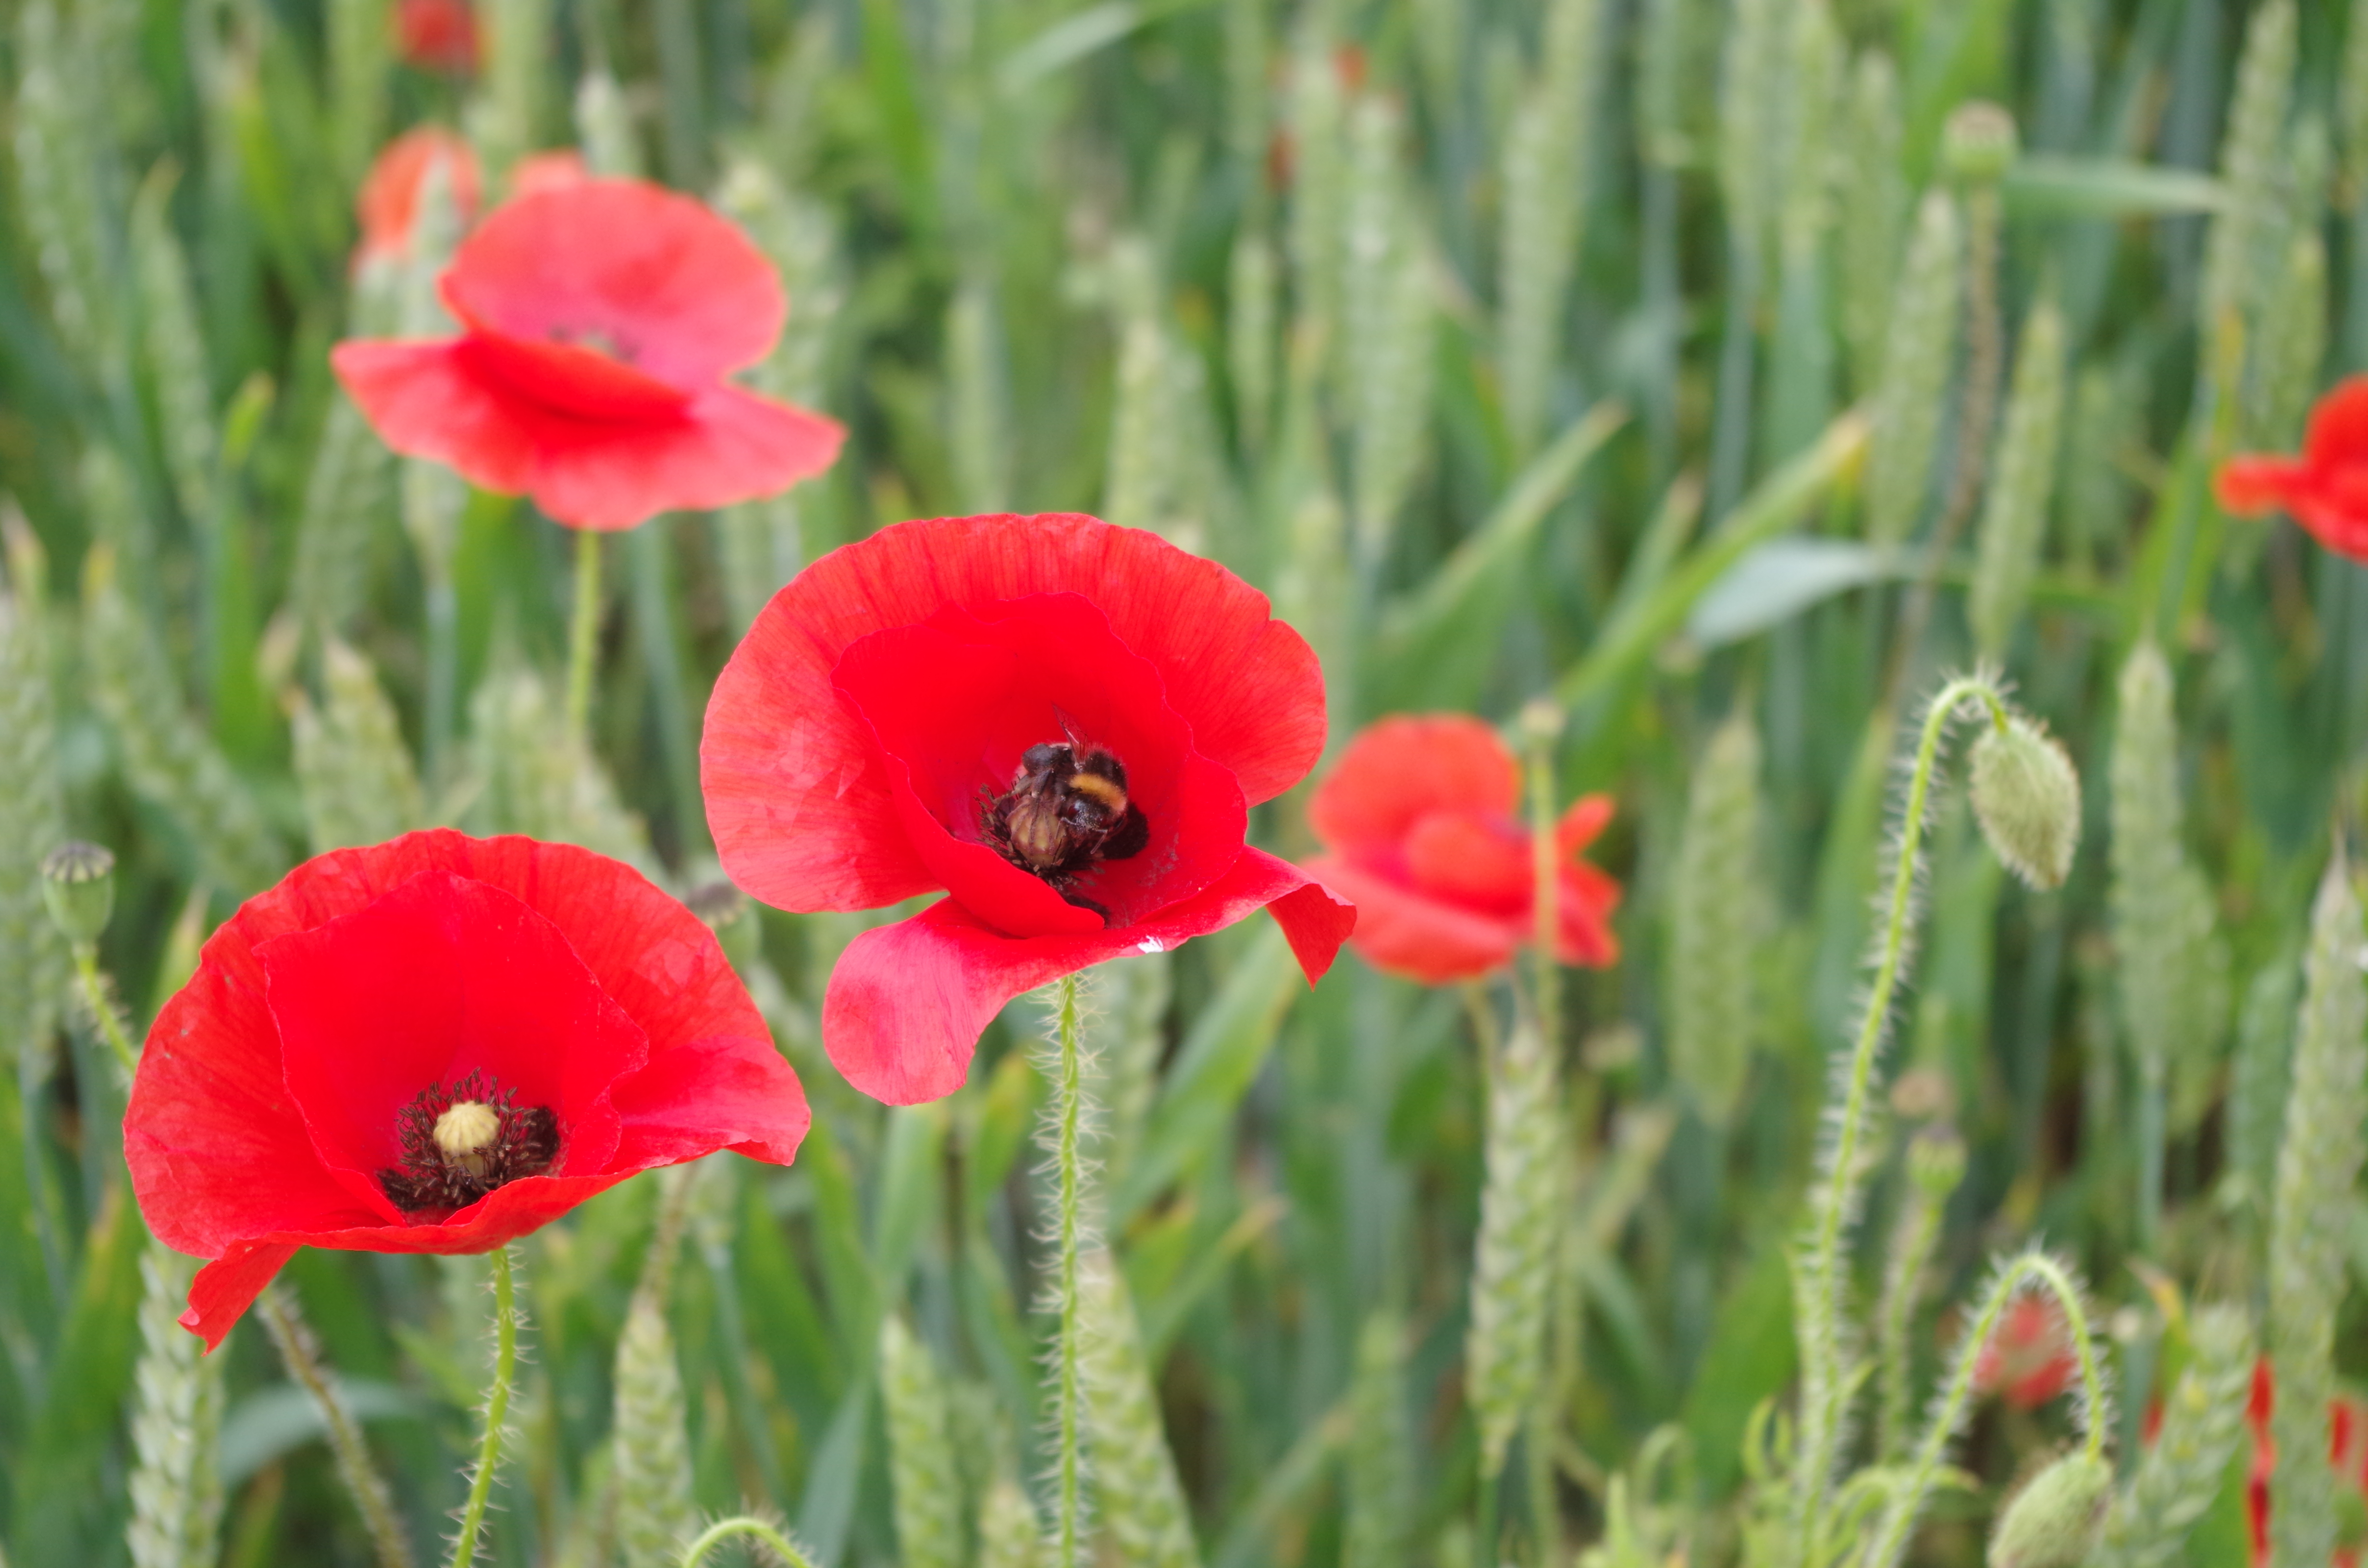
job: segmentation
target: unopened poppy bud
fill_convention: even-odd
[[[2017,128],[2010,113],[1996,103],[1977,99],[1962,105],[1949,116],[1943,133],[1943,158],[1948,170],[1958,179],[1971,183],[1988,183],[2000,179],[2013,163],[2018,152]]]
[[[1907,1167],[1910,1177],[1920,1190],[1935,1201],[1944,1201],[1954,1192],[1964,1175],[1966,1158],[1964,1142],[1949,1129],[1931,1129],[1918,1134],[1908,1143]]]
[[[1973,809],[1994,852],[2011,871],[2034,889],[2051,890],[2062,885],[2071,867],[2080,831],[2080,799],[2078,775],[2065,749],[2032,722],[2016,714],[2004,729],[1987,728],[1972,749],[1970,794]]]
[[[2066,1456],[2044,1469],[2007,1506],[1992,1533],[1987,1560],[1990,1568],[2078,1568],[2090,1557],[2111,1494],[2112,1471],[2102,1457],[2082,1452]]]
[[[112,909],[114,857],[106,847],[82,841],[69,841],[53,849],[42,861],[43,894],[52,919],[70,942],[78,948],[97,941],[108,924]]]

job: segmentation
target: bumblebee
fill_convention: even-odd
[[[1023,752],[1008,791],[985,802],[981,817],[986,843],[1009,862],[1046,881],[1072,903],[1109,916],[1103,906],[1074,891],[1078,879],[1101,861],[1128,858],[1141,852],[1147,843],[1149,823],[1129,798],[1125,766],[1111,753],[1072,737],[1068,743],[1041,743]]]

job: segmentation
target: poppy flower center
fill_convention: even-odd
[[[1069,903],[1108,916],[1106,908],[1075,891],[1076,881],[1103,859],[1125,859],[1141,852],[1148,842],[1149,820],[1129,798],[1125,766],[1112,752],[1073,740],[1064,743],[1038,743],[1024,751],[1008,790],[986,801],[982,812],[982,836],[1006,861],[1043,880]]]
[[[557,1157],[559,1139],[556,1119],[547,1107],[517,1107],[514,1090],[500,1089],[483,1072],[473,1071],[455,1082],[431,1085],[398,1111],[396,1131],[402,1164],[378,1172],[379,1184],[397,1207],[406,1211],[461,1209],[510,1181],[544,1173]]]

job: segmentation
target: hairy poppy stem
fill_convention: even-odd
[[[371,1460],[359,1426],[319,1358],[318,1348],[285,1284],[269,1287],[258,1298],[257,1308],[268,1331],[290,1372],[307,1390],[320,1411],[339,1473],[362,1516],[381,1568],[412,1568],[413,1558],[387,1484]]]
[[[518,1318],[515,1310],[513,1267],[507,1244],[489,1253],[495,1303],[496,1352],[492,1381],[488,1390],[484,1432],[455,1543],[452,1568],[470,1568],[488,1502],[492,1481],[499,1461],[516,1363]]]
[[[2043,1253],[2031,1252],[2013,1258],[1999,1271],[1976,1317],[1959,1347],[1952,1372],[1907,1471],[1906,1484],[1896,1494],[1862,1561],[1869,1568],[1891,1568],[1905,1551],[1912,1528],[1937,1476],[1947,1444],[1964,1420],[1981,1351],[2016,1295],[2034,1281],[2056,1301],[2078,1358],[2083,1395],[2076,1416],[2085,1431],[2081,1453],[2090,1460],[2100,1460],[2110,1419],[2105,1388],[2078,1284],[2062,1265]]]
[[[1081,1409],[1080,1265],[1083,1247],[1083,1059],[1078,1038],[1078,981],[1074,973],[1061,978],[1057,997],[1059,1120],[1056,1134],[1060,1298],[1056,1550],[1053,1568],[1076,1568],[1083,1552],[1080,1432]]]
[[[591,528],[580,528],[576,530],[575,592],[571,623],[569,672],[565,696],[564,718],[569,733],[580,739],[586,734],[598,638],[601,589],[601,533]]]
[[[809,1558],[790,1541],[780,1529],[761,1518],[746,1516],[723,1519],[707,1528],[686,1547],[679,1561],[679,1568],[695,1568],[722,1541],[735,1536],[752,1536],[792,1568],[814,1568]]]
[[[137,1069],[137,1056],[128,1038],[123,1022],[108,994],[97,968],[96,948],[89,943],[75,943],[73,956],[82,996],[117,1060],[128,1086]]]
[[[1804,1255],[1796,1265],[1797,1324],[1803,1371],[1794,1480],[1794,1562],[1813,1562],[1840,1442],[1843,1413],[1851,1389],[1842,1321],[1842,1243],[1857,1208],[1861,1145],[1866,1135],[1875,1064],[1886,1036],[1894,997],[1909,961],[1918,866],[1939,749],[1949,722],[1962,705],[1977,700],[2002,731],[2009,715],[1991,679],[1978,674],[1955,678],[1943,687],[1927,708],[1904,804],[1885,922],[1856,1040],[1841,1082],[1835,1132],[1820,1163],[1822,1191]]]

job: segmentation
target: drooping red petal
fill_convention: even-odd
[[[299,1249],[294,1242],[252,1241],[233,1243],[221,1257],[198,1269],[189,1291],[187,1309],[177,1319],[179,1325],[200,1337],[208,1353],[213,1350],[264,1289]]]
[[[2304,442],[2304,458],[2312,467],[2321,469],[2368,463],[2368,376],[2354,376],[2342,380],[2316,403],[2310,415]]]
[[[1106,923],[983,843],[985,803],[1009,788],[1029,746],[1064,741],[1108,749],[1126,768],[1130,800],[1150,826],[1139,854],[1101,863],[1081,876],[1076,891],[1106,910],[1110,926],[1128,926],[1205,889],[1229,869],[1240,854],[1247,828],[1247,806],[1232,774],[1193,750],[1189,727],[1167,702],[1156,670],[1118,641],[1101,612],[1079,595],[1030,595],[973,612],[952,606],[924,625],[887,629],[851,644],[834,671],[834,687],[873,730],[909,841],[935,881],[986,924],[1012,937],[1090,933]]]
[[[457,351],[468,371],[508,396],[536,404],[554,414],[595,424],[627,424],[668,421],[682,415],[692,393],[596,349],[575,344],[516,336],[489,330],[472,330],[460,339]]]
[[[2282,506],[2300,489],[2308,472],[2305,465],[2294,460],[2263,455],[2241,454],[2225,460],[2214,475],[2215,498],[2223,510],[2236,516],[2258,516]]]
[[[1557,955],[1562,963],[1602,969],[1617,962],[1622,949],[1609,918],[1621,901],[1622,890],[1618,882],[1597,867],[1582,861],[1573,861],[1563,869],[1558,892],[1557,912],[1559,929]]]
[[[1304,639],[1271,617],[1266,598],[1220,566],[1187,554],[1155,536],[1075,514],[933,519],[896,525],[818,560],[766,607],[716,685],[701,744],[702,785],[720,856],[737,884],[770,904],[805,910],[873,908],[936,887],[897,826],[889,782],[862,722],[834,698],[830,674],[855,640],[888,628],[923,623],[951,605],[972,609],[1036,594],[1076,593],[1098,607],[1119,641],[1157,670],[1169,706],[1190,724],[1195,751],[1233,773],[1249,804],[1272,798],[1299,779],[1321,750],[1325,733],[1321,674]]]
[[[1486,817],[1509,817],[1518,803],[1520,784],[1517,762],[1493,728],[1468,714],[1394,715],[1378,721],[1351,741],[1309,802],[1309,824],[1326,847],[1336,852],[1364,846],[1399,846],[1418,819],[1430,812],[1464,812]]]
[[[772,266],[736,226],[694,199],[635,179],[589,179],[520,196],[494,213],[456,252],[441,290],[457,315],[514,336],[571,343],[593,338],[646,374],[689,389],[760,360],[774,342],[786,314],[786,302]]]
[[[1304,869],[1357,909],[1357,923],[1349,945],[1375,968],[1428,984],[1440,984],[1493,972],[1510,961],[1529,929],[1525,917],[1489,915],[1440,900],[1339,857],[1319,857],[1304,862]]]
[[[1599,792],[1581,796],[1566,809],[1557,824],[1556,841],[1560,858],[1566,861],[1576,857],[1599,836],[1615,814],[1616,803],[1611,795]]]
[[[396,1224],[406,1219],[384,1196],[376,1175],[402,1163],[397,1114],[424,1089],[481,1073],[520,1107],[548,1108],[561,1129],[561,1146],[551,1175],[582,1176],[608,1170],[620,1131],[610,1088],[649,1060],[648,1037],[603,990],[555,926],[502,890],[446,871],[424,872],[359,912],[260,945],[268,1004],[280,1030],[285,1075],[323,1163]]]
[[[980,1032],[1011,997],[1066,974],[1127,952],[1158,952],[1236,922],[1262,906],[1272,910],[1311,983],[1323,973],[1356,923],[1356,913],[1296,868],[1252,847],[1224,878],[1201,894],[1131,927],[1078,936],[1009,938],[983,926],[952,899],[941,901],[910,919],[861,933],[841,955],[829,982],[823,1010],[823,1040],[834,1062],[858,1089],[888,1104],[910,1104],[941,1097],[962,1086]]]
[[[331,350],[331,366],[381,439],[396,452],[448,464],[478,487],[515,494],[528,488],[535,475],[535,429],[527,412],[502,396],[498,388],[470,373],[457,342],[357,340],[338,344]]]

